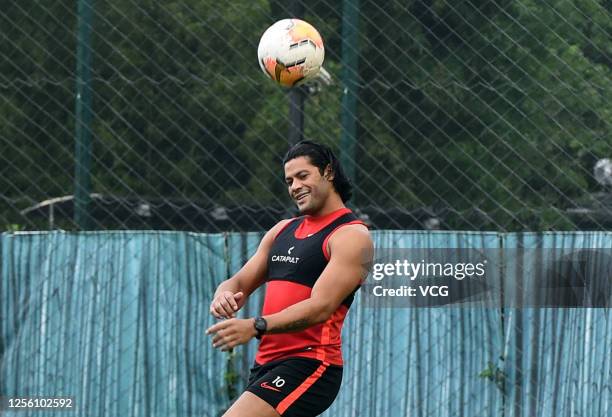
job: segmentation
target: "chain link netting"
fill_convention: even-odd
[[[610,3],[603,1],[474,1],[348,2],[320,1],[303,3],[304,17],[317,27],[326,41],[326,67],[332,80],[305,87],[304,136],[330,144],[339,155],[355,163],[353,207],[376,228],[454,229],[511,231],[599,229],[610,226],[608,173],[596,180],[594,164],[611,156]],[[291,15],[290,3],[261,1],[220,3],[210,1],[144,2],[126,1],[94,2],[90,27],[92,123],[85,127],[92,135],[90,215],[93,229],[142,228],[203,231],[262,230],[294,210],[283,185],[281,159],[289,144],[288,93],[273,85],[257,68],[256,47],[262,32],[275,20]],[[75,1],[8,3],[1,13],[0,121],[2,224],[11,229],[74,228],[75,116],[78,19]],[[340,145],[340,118],[352,109],[341,104],[351,70],[357,83],[356,146],[351,154]],[[342,44],[342,8],[358,7],[358,29],[355,42]],[[350,49],[358,55],[358,66],[346,67],[343,60]]]
[[[254,252],[262,235],[258,233],[202,234],[153,231],[65,233],[55,232],[0,234],[2,265],[0,279],[0,396],[73,396],[77,415],[154,415],[219,417],[244,388],[257,346],[254,342],[237,348],[229,355],[214,349],[203,330],[215,322],[209,312],[210,295],[227,274],[235,273]],[[452,305],[439,308],[371,308],[365,302],[364,287],[351,308],[343,333],[344,377],[340,395],[326,416],[447,416],[472,415],[498,417],[578,415],[606,417],[612,405],[612,359],[608,353],[612,336],[610,308],[559,308],[486,308]],[[453,242],[464,242],[464,249],[485,236],[471,232],[448,233],[396,231],[373,232],[377,248],[396,241],[406,247],[421,247],[432,235],[431,246],[450,247]],[[590,246],[611,249],[612,237],[603,233],[581,233],[579,239],[564,242],[564,234],[532,235],[531,241],[541,250],[554,244],[568,253]],[[262,311],[263,291],[255,292],[238,317],[252,317]],[[527,282],[532,277],[527,267],[516,272],[514,264],[505,266],[513,271],[506,280]],[[535,267],[543,261],[526,257],[524,262]],[[37,410],[36,415],[58,415],[54,410]],[[499,236],[511,246],[515,235]],[[526,296],[534,289],[526,286],[520,290]],[[22,415],[24,411],[6,412],[10,416]],[[494,233],[485,237],[493,244]]]
[[[353,210],[384,238],[389,230],[423,229],[468,230],[449,242],[468,246],[476,231],[510,232],[604,230],[612,226],[612,31],[612,4],[609,0],[387,1],[212,1],[61,0],[1,3],[0,21],[0,227],[8,233],[1,235],[0,328],[0,393],[77,385],[88,412],[143,415],[218,415],[243,386],[255,347],[241,348],[230,358],[213,351],[199,329],[212,320],[205,311],[215,285],[239,268],[254,251],[263,230],[296,213],[283,181],[282,157],[290,144],[289,92],[277,87],[259,71],[256,50],[261,33],[274,21],[294,15],[295,6],[323,34],[326,50],[325,68],[332,77],[304,86],[304,136],[330,145],[339,157],[355,163]],[[358,304],[348,317],[345,345],[351,355],[344,387],[334,410],[348,414],[441,416],[608,415],[610,408],[610,309],[563,309],[478,311],[441,309],[419,310],[370,310]],[[78,163],[90,177],[87,229],[122,232],[29,234],[32,230],[83,230],[75,220]],[[79,123],[79,45],[92,54],[89,80],[91,124]],[[549,247],[611,250],[607,233],[595,239],[559,233]],[[341,143],[346,115],[356,118],[355,152]],[[78,160],[78,126],[91,136],[91,161]],[[345,13],[357,11],[356,38],[348,42]],[[244,315],[253,316],[261,309],[261,299],[254,297]],[[158,230],[205,232],[256,232],[220,234],[165,233]],[[346,106],[345,99],[355,89],[356,107]],[[92,37],[84,45],[81,31],[89,29]],[[90,4],[91,20],[83,25],[85,11]],[[357,54],[357,66],[350,66],[349,53]],[[123,232],[149,228],[155,232]]]

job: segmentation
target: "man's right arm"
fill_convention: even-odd
[[[236,312],[244,305],[248,296],[266,281],[267,269],[267,264],[269,252],[276,236],[281,230],[292,219],[287,219],[279,222],[266,233],[262,239],[256,252],[235,275],[220,284],[217,289],[210,307],[211,314],[217,318],[227,318],[234,317]]]

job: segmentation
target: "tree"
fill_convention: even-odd
[[[489,2],[428,0],[361,2],[357,177],[356,207],[429,207],[440,214],[447,228],[518,230],[574,227],[562,210],[576,206],[584,195],[597,189],[590,172],[596,159],[610,156],[611,100],[610,1],[586,0],[564,1],[548,4],[531,0]],[[281,158],[287,148],[288,96],[260,73],[256,59],[257,41],[268,25],[289,15],[288,2],[262,0],[220,3],[209,0],[190,0],[165,2],[116,0],[96,3],[93,40],[94,138],[93,191],[103,194],[195,203],[206,209],[217,205],[291,207],[282,181]],[[66,1],[27,4],[8,2],[0,13],[0,147],[3,172],[0,184],[7,206],[0,214],[5,225],[24,221],[16,211],[43,199],[73,193],[74,95],[76,4]],[[342,1],[305,2],[305,18],[321,31],[327,48],[325,66],[333,76],[333,85],[308,98],[306,105],[305,136],[328,143],[339,153],[342,84],[341,49]]]

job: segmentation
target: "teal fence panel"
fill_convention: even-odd
[[[428,309],[406,308],[376,308],[365,306],[361,297],[357,296],[345,323],[344,338],[345,378],[338,400],[324,416],[457,416],[495,415],[501,404],[501,397],[496,391],[496,386],[477,376],[500,355],[501,335],[501,319],[498,311],[481,308],[442,308]],[[481,248],[498,249],[501,242],[497,233],[398,231],[378,231],[373,234],[375,247],[412,249],[427,248]]]
[[[256,251],[264,233],[254,232],[247,233],[229,233],[227,236],[229,275],[236,273]],[[248,379],[249,371],[252,368],[257,346],[254,342],[249,344],[237,347],[233,351],[229,356],[234,374],[235,378],[232,380],[235,393],[239,394],[245,387]],[[247,302],[236,316],[240,318],[253,317],[259,315],[263,306],[264,292],[263,286],[251,294]]]
[[[610,308],[551,308],[509,308],[505,310],[505,326],[507,333],[504,349],[507,399],[504,415],[509,417],[536,416],[609,416],[612,412],[612,316]],[[524,289],[517,294],[527,302],[542,288],[549,288],[554,284],[569,292],[557,291],[554,296],[584,298],[587,306],[589,297],[610,294],[609,287],[612,283],[612,264],[606,255],[612,254],[612,232],[543,232],[539,233],[510,233],[502,236],[504,248],[509,255],[517,254],[517,258],[505,264],[507,279],[522,280],[522,284],[507,289]],[[584,279],[582,287],[579,282],[565,283],[558,278],[564,274],[560,263],[578,259],[585,260],[584,253],[589,253],[589,267],[579,272],[581,261],[573,262],[574,276]]]
[[[204,330],[214,322],[207,309],[216,285],[240,268],[257,249],[261,233],[198,234],[170,232],[119,232],[75,233],[52,232],[1,234],[0,313],[0,395],[73,395],[78,415],[175,416],[219,416],[242,390],[255,353],[256,343],[237,348],[229,355],[213,350]],[[612,408],[612,366],[609,352],[612,345],[612,315],[609,308],[548,308],[544,309],[478,308],[371,308],[358,296],[346,320],[344,335],[345,375],[339,397],[325,416],[529,416],[608,416]],[[612,247],[612,233],[580,233],[508,234],[463,232],[377,231],[373,233],[376,248],[485,248],[503,250],[520,247],[560,250],[524,252],[522,270],[513,263],[504,264],[503,275],[528,279],[525,271],[538,267],[544,257],[564,256],[575,249]],[[240,316],[254,316],[260,311],[264,292],[259,290],[250,297]],[[48,416],[56,413],[37,411],[30,415]],[[7,415],[29,415],[22,412]]]
[[[224,235],[199,235],[186,233],[132,232],[88,233],[73,234],[53,233],[2,235],[2,271],[0,287],[0,392],[7,396],[42,395],[73,396],[78,415],[165,416],[216,416],[228,405],[229,397],[225,382],[225,364],[222,354],[212,349],[203,330],[214,322],[209,315],[209,297],[218,283],[227,276]],[[53,412],[36,411],[35,416],[55,415]]]

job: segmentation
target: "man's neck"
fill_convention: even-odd
[[[323,217],[345,207],[344,203],[342,201],[339,197],[335,198],[332,197],[328,199],[325,205],[319,210],[315,213],[310,214],[313,217]]]

